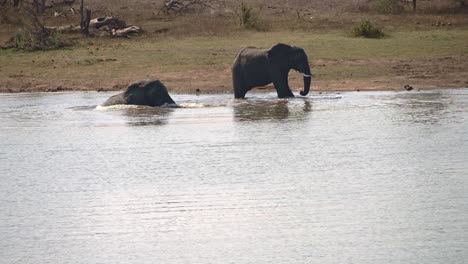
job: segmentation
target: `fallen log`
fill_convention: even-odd
[[[142,29],[136,26],[131,26],[126,28],[120,29],[113,29],[112,32],[112,36],[115,37],[129,37],[129,35],[133,34],[137,34],[142,32]]]
[[[102,36],[109,35],[113,37],[127,37],[132,34],[138,34],[144,31],[138,26],[129,25],[124,21],[114,17],[103,17],[92,19],[87,22],[87,18],[88,14],[83,17],[85,17],[84,22],[80,23],[83,25],[77,26],[73,25],[67,26],[51,27],[47,27],[47,29],[57,31],[66,34],[71,34],[84,33],[83,30],[89,29],[88,34],[94,36]]]
[[[76,34],[81,33],[81,27],[79,26],[69,25],[71,26],[67,26],[51,27],[47,27],[45,28],[51,30],[66,34]]]
[[[98,29],[105,26],[109,26],[113,29],[121,29],[127,27],[127,26],[126,22],[117,18],[113,17],[99,17],[101,18],[96,18],[91,20],[90,23],[90,27],[92,27]]]

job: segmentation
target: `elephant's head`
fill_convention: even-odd
[[[158,80],[149,79],[131,83],[127,88],[124,95],[128,104],[140,105],[157,106],[162,106],[166,104],[175,105],[175,103],[170,96],[166,87]]]
[[[146,92],[147,96],[151,101],[152,106],[162,106],[166,104],[171,105],[175,105],[175,103],[171,97],[170,96],[166,87],[158,80],[152,82]]]
[[[301,48],[280,43],[278,43],[271,48],[267,53],[269,58],[271,62],[275,64],[283,70],[288,70],[293,69],[300,72],[303,76],[304,84],[304,89],[299,93],[303,96],[307,95],[310,89],[311,79],[311,73],[309,64],[307,56],[304,50]]]

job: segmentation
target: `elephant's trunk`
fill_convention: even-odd
[[[311,73],[309,65],[307,64],[305,67],[304,71],[302,73],[304,77],[303,76],[304,83],[304,87],[303,91],[300,91],[300,95],[305,96],[309,93],[311,82]]]

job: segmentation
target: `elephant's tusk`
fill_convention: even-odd
[[[305,77],[311,78],[310,77],[312,76],[310,75],[306,75],[308,74],[300,73]]]

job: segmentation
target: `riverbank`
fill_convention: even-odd
[[[99,91],[123,90],[130,82],[146,78],[160,79],[172,92],[181,93],[218,93],[231,92],[231,80],[230,65],[238,50],[245,46],[269,47],[275,43],[282,42],[295,45],[306,49],[314,76],[311,90],[402,90],[406,84],[419,89],[468,87],[468,30],[445,28],[419,31],[406,31],[396,32],[383,39],[352,38],[342,31],[314,32],[300,31],[260,32],[248,31],[235,33],[224,36],[197,36],[156,38],[143,36],[131,39],[78,39],[76,47],[60,50],[41,52],[18,52],[10,50],[0,50],[0,92],[45,92],[82,90]],[[290,77],[290,85],[294,91],[302,89],[302,76],[291,70]],[[271,85],[263,89],[272,89]]]

